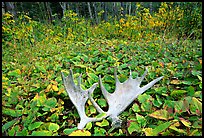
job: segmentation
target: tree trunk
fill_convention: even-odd
[[[66,10],[66,2],[59,2],[60,5],[63,11],[63,18]]]
[[[93,20],[92,12],[91,11],[90,2],[87,2],[88,6],[88,9],[91,20]]]
[[[44,2],[45,8],[47,12],[48,17],[48,21],[51,23],[53,21],[52,16],[52,12],[50,7],[50,3],[48,2]]]
[[[93,3],[94,11],[96,22],[97,25],[99,22],[98,20],[97,9],[94,1]]]
[[[103,18],[105,21],[106,23],[108,19],[107,18],[107,7],[106,2],[103,2],[103,10],[104,8]]]
[[[130,16],[131,14],[131,2],[129,2],[129,10],[128,11]]]

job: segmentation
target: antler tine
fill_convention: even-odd
[[[81,85],[81,78],[82,74],[80,74],[78,78],[78,84],[77,84],[79,88]]]
[[[141,76],[139,82],[141,85],[141,83],[147,74],[148,70],[147,66],[145,69],[146,69],[143,75],[142,74],[142,78]]]
[[[156,83],[162,79],[164,77],[162,76],[160,77],[156,79],[155,79],[146,85],[141,88],[141,91],[142,93],[151,87]]]
[[[120,82],[117,76],[117,67],[114,67],[114,77],[116,82],[116,86],[119,82],[120,84]]]
[[[112,96],[111,95],[105,88],[102,83],[101,76],[100,74],[99,77],[99,82],[101,89],[102,93],[107,101],[108,103],[110,99],[108,99]]]
[[[130,74],[129,78],[132,78],[132,72],[130,68]]]
[[[69,70],[69,74],[66,80],[67,80],[72,84],[70,85],[75,86],[73,77],[73,73],[71,69]]]
[[[80,117],[80,121],[78,125],[78,129],[83,129],[86,124],[92,120],[92,119],[86,116],[85,111],[85,104],[88,98],[88,91],[90,91],[92,92],[95,88],[97,84],[97,83],[93,85],[92,86],[90,89],[86,90],[81,89],[80,84],[81,86],[81,74],[78,78],[78,83],[79,84],[75,85],[73,77],[73,73],[71,69],[69,70],[69,74],[66,78],[63,73],[62,71],[62,75],[63,81],[65,88],[65,89],[68,94],[70,98],[70,99],[76,108]]]

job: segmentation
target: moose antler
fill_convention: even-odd
[[[64,85],[67,92],[70,98],[70,99],[76,108],[79,114],[80,118],[80,122],[78,126],[78,129],[83,129],[85,125],[89,122],[99,121],[105,117],[107,116],[105,116],[101,118],[91,118],[86,116],[85,111],[85,104],[88,98],[88,93],[92,93],[98,84],[98,83],[93,84],[90,89],[84,90],[81,87],[81,73],[80,76],[78,78],[78,85],[75,85],[73,78],[73,73],[71,69],[70,70],[69,74],[66,78],[63,73],[64,72],[61,72]]]
[[[102,83],[101,76],[99,76],[99,82],[101,89],[102,93],[107,101],[109,108],[107,112],[104,112],[91,96],[98,83],[93,84],[88,90],[82,90],[80,86],[80,82],[81,74],[79,77],[78,81],[78,85],[76,86],[73,81],[73,77],[72,70],[70,70],[70,73],[68,77],[64,77],[63,72],[62,74],[63,82],[66,90],[71,100],[75,106],[76,107],[81,119],[79,125],[78,124],[78,129],[83,129],[85,125],[89,122],[99,121],[107,117],[111,118],[112,122],[112,127],[116,128],[120,126],[121,126],[122,121],[118,118],[118,115],[126,109],[134,100],[137,96],[141,94],[151,87],[157,82],[163,78],[163,76],[156,79],[152,81],[146,85],[141,88],[140,85],[142,81],[147,73],[147,67],[146,70],[142,77],[138,77],[134,79],[132,78],[132,74],[130,70],[130,75],[129,79],[122,83],[118,80],[116,70],[115,68],[114,75],[116,82],[116,88],[114,93],[109,93],[105,88]],[[104,116],[100,118],[95,118],[87,117],[85,113],[85,104],[88,98],[89,98],[93,105],[97,110],[100,113],[105,113],[105,116]]]

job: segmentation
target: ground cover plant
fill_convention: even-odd
[[[10,136],[50,136],[67,135],[72,136],[76,135],[99,136],[156,136],[160,135],[165,136],[202,136],[202,42],[200,35],[203,29],[195,23],[189,30],[181,23],[187,19],[185,11],[180,7],[172,8],[173,3],[162,3],[158,11],[151,15],[149,9],[138,5],[138,14],[131,16],[127,15],[119,20],[113,18],[108,22],[102,22],[97,25],[92,25],[90,20],[86,20],[72,11],[66,11],[65,15],[61,21],[54,24],[42,23],[32,20],[27,14],[22,14],[14,21],[12,15],[8,13],[3,14],[2,23],[2,134]],[[101,75],[103,83],[107,91],[112,92],[115,90],[114,67],[118,68],[117,74],[120,81],[123,82],[128,79],[130,68],[134,77],[143,75],[146,66],[149,71],[142,84],[147,84],[152,80],[160,76],[165,77],[139,97],[119,116],[123,121],[122,127],[117,129],[112,129],[109,120],[105,119],[99,122],[92,122],[87,124],[84,130],[77,130],[77,123],[79,123],[79,116],[76,109],[70,100],[64,88],[61,76],[61,71],[68,75],[70,67],[74,73],[75,83],[77,83],[76,79],[82,72],[82,88],[86,89],[98,81],[98,76]],[[93,98],[101,107],[105,111],[109,108],[98,86],[93,93]],[[98,114],[92,103],[88,100],[86,104],[86,112],[87,116],[97,116]],[[194,39],[190,38],[193,31]],[[192,14],[201,20],[200,16]],[[183,37],[187,30],[187,37]]]

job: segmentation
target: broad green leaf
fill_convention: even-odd
[[[92,127],[92,122],[88,122],[90,123],[87,123],[85,129],[90,130]]]
[[[203,92],[199,91],[196,91],[193,96],[196,97],[203,99],[202,98],[202,94],[201,93]]]
[[[142,117],[144,116],[137,114],[139,113],[136,113],[136,117],[137,121],[141,126],[142,127],[144,127],[146,125],[146,121],[145,117]]]
[[[161,98],[157,95],[156,94],[156,99],[153,100],[153,105],[157,107],[160,107],[162,104]]]
[[[20,128],[19,125],[16,125],[16,126],[12,128],[8,131],[8,135],[11,136],[17,135],[15,133],[19,131]]]
[[[157,87],[159,88],[155,88],[156,93],[163,94],[167,92],[167,88],[165,87]]]
[[[104,76],[103,80],[104,78],[104,82],[113,83],[115,83],[115,81],[113,77],[111,76]]]
[[[138,100],[141,104],[141,107],[142,111],[150,111],[152,108],[152,102],[149,101],[152,101],[152,97],[151,96],[144,93],[144,94],[138,96]]]
[[[33,130],[39,127],[44,123],[42,122],[37,122],[30,124],[28,127],[29,130]]]
[[[147,101],[143,103],[142,102],[141,107],[142,111],[148,111],[152,110],[152,102]]]
[[[57,103],[57,102],[56,98],[53,97],[48,99],[47,100],[45,103],[45,105],[51,108],[52,108],[56,107]]]
[[[140,103],[144,103],[145,102],[149,99],[150,99],[151,96],[144,93],[144,94],[138,96],[138,100]]]
[[[43,130],[41,131],[33,131],[31,135],[32,136],[52,136],[52,132],[51,131]]]
[[[38,96],[38,93],[34,98],[34,100],[37,100],[37,106],[44,106],[45,102],[47,101],[47,99],[45,94]]]
[[[182,113],[182,112],[186,112],[187,110],[184,105],[184,102],[180,100],[181,101],[175,101],[174,103],[175,107],[174,105],[175,112]]]
[[[50,123],[48,128],[50,132],[51,131],[55,132],[59,129],[59,125],[55,123]]]
[[[8,76],[19,77],[21,73],[22,72],[18,69],[11,71],[8,72]]]
[[[110,125],[109,124],[109,122],[105,119],[103,119],[102,122],[97,122],[95,123],[96,125],[101,127],[106,126]]]
[[[193,122],[192,128],[202,128],[202,118],[198,119],[197,120]]]
[[[3,108],[2,111],[2,113],[13,117],[17,117],[22,116],[23,112],[22,114],[22,110],[14,110],[7,108]]]
[[[74,57],[70,60],[77,61],[81,61],[81,57],[80,56],[76,56]]]
[[[88,62],[89,59],[87,55],[83,54],[83,57],[80,57],[86,62]]]
[[[125,63],[119,66],[122,68],[122,69],[127,67],[127,64]]]
[[[97,101],[98,103],[101,107],[106,107],[107,105],[106,100],[101,98],[102,99],[98,99]]]
[[[191,113],[199,115],[203,114],[202,113],[202,104],[197,98],[193,97],[192,100],[191,104],[190,105],[190,109]]]
[[[148,115],[151,117],[164,120],[168,120],[174,117],[169,116],[169,114],[166,110],[162,109],[160,110],[158,110]]]
[[[182,81],[183,84],[187,85],[191,85],[193,83],[190,81]]]
[[[170,95],[172,96],[181,95],[187,92],[186,90],[175,90],[173,91],[172,91]]]
[[[201,75],[201,72],[200,71],[192,70],[192,75],[197,76],[197,75]]]
[[[93,73],[88,73],[88,76],[95,81],[98,81],[98,76]]]
[[[55,121],[59,120],[59,116],[57,112],[56,112],[49,117],[47,118],[50,118],[52,122],[57,122]]]
[[[140,108],[139,108],[138,104],[134,103],[132,107],[132,109],[136,114],[136,112],[140,112]]]
[[[131,135],[132,133],[133,132],[140,132],[141,129],[138,123],[133,121],[131,122],[130,123],[130,124],[128,128],[128,131]]]
[[[201,78],[198,74],[197,76],[202,83],[202,76]]]
[[[74,131],[77,130],[77,127],[73,127],[75,128],[65,129],[64,128],[63,132],[65,135],[69,135],[70,134]]]
[[[105,114],[107,113],[101,113],[97,115],[96,118],[101,118],[107,115]]]
[[[193,95],[195,92],[195,90],[193,86],[190,86],[187,88],[189,96],[193,96]]]
[[[97,113],[96,112],[96,110],[92,104],[90,107],[89,105],[89,107],[91,114]]]
[[[77,130],[68,135],[71,136],[91,136],[91,133],[89,131],[85,130]]]
[[[28,136],[28,132],[27,128],[24,127],[22,131],[18,132],[16,132],[16,136]]]
[[[106,90],[109,92],[111,91],[111,86],[109,84],[105,83],[106,84],[103,84]]]
[[[37,65],[38,70],[44,73],[46,73],[46,70],[44,66],[41,66]]]
[[[158,134],[168,128],[172,123],[170,122],[164,122],[166,123],[161,124],[153,129],[152,132],[153,132],[153,136],[157,136]]]
[[[103,128],[98,127],[94,127],[94,136],[105,136],[106,130]]]
[[[2,133],[15,124],[18,120],[16,119],[11,121],[10,121],[6,123],[2,126]]]
[[[98,72],[102,71],[102,69],[104,66],[103,65],[99,65],[96,69],[97,73]]]

